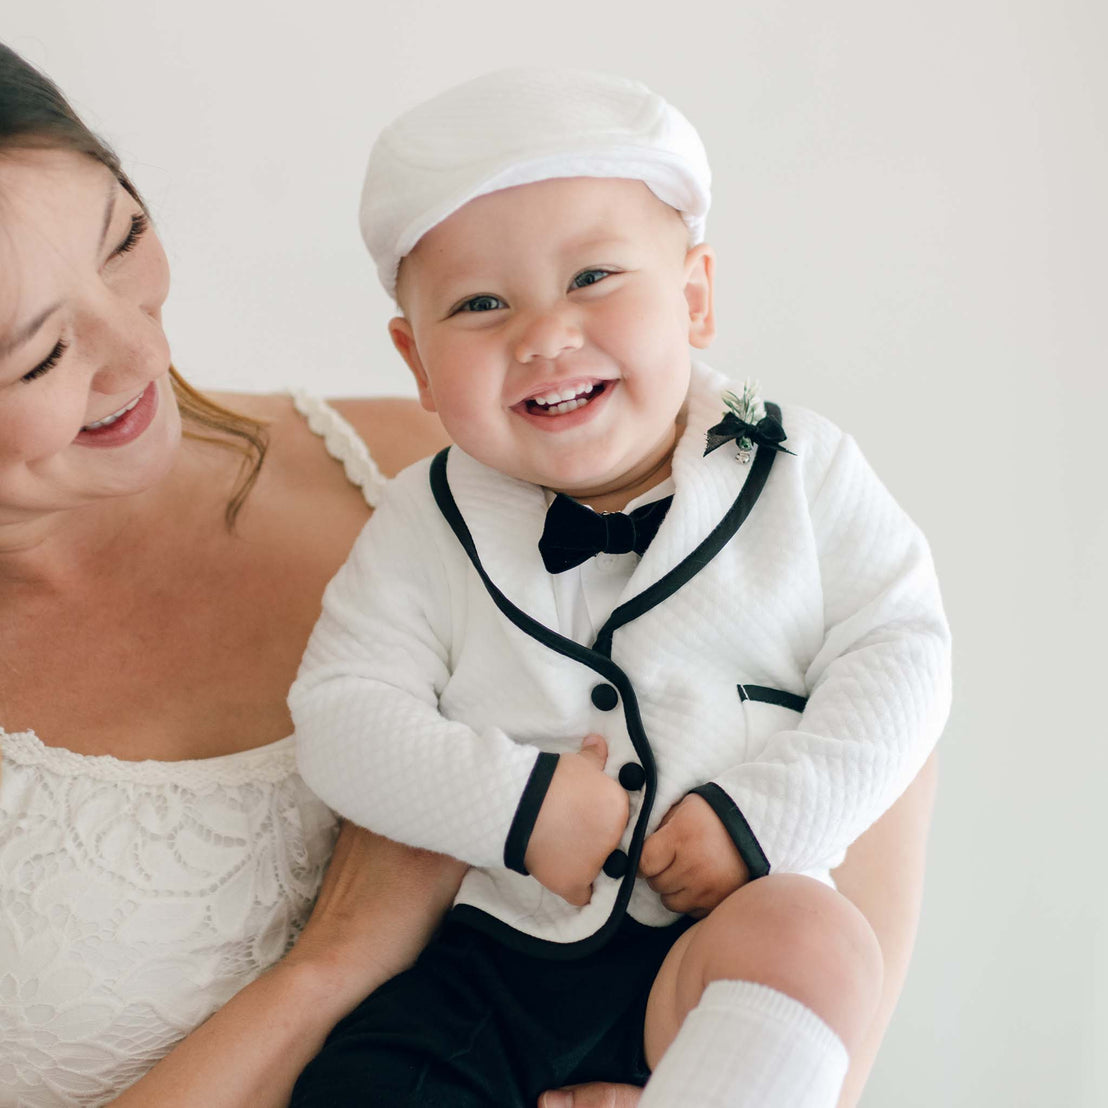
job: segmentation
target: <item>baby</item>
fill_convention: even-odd
[[[293,1104],[533,1106],[543,1088],[590,1079],[646,1084],[642,1106],[832,1106],[879,992],[880,952],[863,918],[834,890],[828,871],[914,777],[940,733],[949,706],[949,639],[927,546],[842,431],[802,408],[779,407],[691,360],[714,336],[712,251],[703,241],[710,173],[700,140],[684,116],[638,83],[588,73],[512,70],[465,83],[399,117],[376,141],[363,194],[362,227],[382,280],[403,311],[389,326],[426,408],[437,412],[457,445],[399,475],[331,586],[291,697],[302,776],[341,815],[399,841],[456,856],[472,865],[446,923],[415,967],[378,990],[341,1024],[299,1082]]]

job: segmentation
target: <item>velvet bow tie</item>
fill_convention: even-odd
[[[634,509],[630,514],[619,512],[599,513],[559,492],[547,511],[545,525],[538,547],[547,571],[554,575],[579,565],[598,553],[643,553],[655,535],[672,501],[672,495]]]

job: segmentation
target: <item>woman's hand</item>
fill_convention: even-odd
[[[643,1090],[637,1086],[595,1082],[546,1092],[540,1097],[538,1108],[635,1108],[641,1096]]]

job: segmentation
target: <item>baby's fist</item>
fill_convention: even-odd
[[[645,841],[640,860],[639,873],[660,896],[664,906],[674,912],[702,917],[749,880],[749,871],[725,828],[708,803],[697,794],[689,794],[669,809],[659,826]]]
[[[626,791],[603,772],[607,756],[607,745],[602,737],[594,734],[586,737],[579,752],[562,754],[539,812],[525,855],[525,864],[529,873],[548,889],[574,905],[583,906],[590,901],[592,884],[609,854],[619,845],[629,816],[629,803]]]

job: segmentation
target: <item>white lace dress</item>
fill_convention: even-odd
[[[202,760],[129,762],[44,746],[31,731],[8,733],[0,726],[3,772],[0,782],[0,1106],[27,1108],[103,1104],[138,1079],[179,1040],[284,953],[308,916],[333,844],[337,826],[333,814],[309,791],[295,772],[294,737],[240,753]],[[294,393],[294,403],[373,505],[384,480],[359,436],[335,411],[317,399]]]

